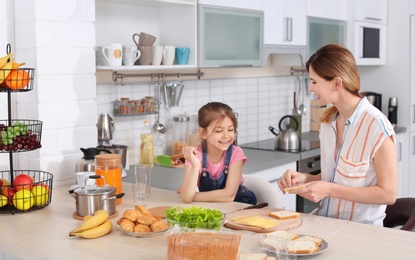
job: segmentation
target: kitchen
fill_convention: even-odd
[[[44,121],[42,141],[43,148],[37,151],[17,155],[20,168],[40,169],[53,173],[55,185],[70,184],[74,182],[74,164],[82,156],[79,147],[93,147],[97,145],[96,121],[101,112],[108,112],[112,111],[111,102],[123,95],[134,94],[137,98],[149,95],[148,79],[142,84],[117,86],[110,80],[100,78],[99,71],[95,79],[95,53],[92,49],[97,45],[104,45],[117,39],[110,37],[118,37],[132,43],[130,34],[147,30],[139,25],[127,25],[132,31],[123,35],[116,34],[100,40],[98,34],[99,28],[94,28],[94,20],[99,18],[99,13],[95,14],[95,1],[84,1],[77,6],[71,1],[47,2],[47,7],[33,1],[26,1],[24,6],[14,2],[15,15],[13,24],[5,18],[6,32],[0,38],[0,46],[5,46],[9,41],[14,45],[17,60],[24,60],[37,70],[37,87],[35,91],[17,97],[17,116],[23,118],[39,118]],[[238,140],[240,144],[273,138],[268,129],[269,125],[276,126],[281,117],[291,112],[292,106],[292,94],[295,88],[296,78],[289,76],[289,66],[278,66],[270,68],[216,69],[206,69],[206,76],[199,80],[193,78],[185,80],[185,88],[180,107],[172,109],[171,113],[195,112],[200,105],[210,100],[216,100],[228,103],[238,112],[240,125]],[[412,188],[414,180],[409,170],[413,169],[409,144],[414,129],[410,122],[410,112],[407,108],[411,106],[410,93],[409,33],[409,1],[388,1],[388,16],[387,59],[385,66],[359,66],[361,72],[362,88],[372,91],[383,93],[383,111],[387,112],[387,99],[395,95],[399,99],[398,126],[408,129],[397,138],[402,147],[402,172],[406,172],[402,196],[414,196]],[[132,124],[128,118],[117,119],[115,136],[116,142],[131,145],[144,118],[136,117]],[[0,156],[0,164],[4,169],[8,169],[8,156]],[[310,128],[308,114],[303,119],[303,131],[307,132]],[[308,95],[306,102],[308,106],[313,95]],[[1,118],[7,118],[4,110],[0,111]],[[140,13],[140,18],[150,14]],[[252,156],[249,161],[254,162],[256,157]],[[15,29],[14,37],[11,31],[10,27]],[[28,30],[37,34],[25,34]],[[1,105],[6,102],[2,95]],[[36,14],[32,14],[29,10],[36,10]],[[5,12],[9,8],[0,8]],[[2,5],[8,2],[3,0]],[[50,12],[52,8],[57,11]]]

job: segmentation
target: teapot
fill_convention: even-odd
[[[112,153],[110,150],[91,147],[92,148],[81,148],[79,149],[83,152],[84,156],[76,162],[76,172],[95,172],[95,165],[94,160],[95,156],[101,153],[107,153],[111,154]]]
[[[278,150],[290,152],[300,152],[301,150],[301,138],[299,133],[298,132],[299,124],[298,120],[294,117],[290,115],[285,115],[287,116],[282,117],[279,122],[279,131],[275,128],[271,126],[269,126],[269,130],[276,136],[278,137],[275,143],[275,148]],[[284,120],[284,119],[288,118],[292,119],[295,123],[295,129],[291,128],[290,124],[286,124],[286,129],[283,130],[281,125]]]

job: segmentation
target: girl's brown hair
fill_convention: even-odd
[[[315,52],[309,59],[306,64],[307,72],[311,66],[317,75],[325,80],[330,81],[337,77],[341,78],[344,86],[345,90],[357,96],[362,97],[363,95],[359,93],[360,89],[360,78],[355,60],[353,54],[346,48],[340,45],[334,44],[330,44],[322,47]],[[325,110],[325,111],[319,121],[322,122],[331,122],[334,116],[337,112],[337,108],[333,106]]]
[[[210,102],[200,108],[198,112],[198,123],[200,128],[206,129],[213,122],[219,119],[218,123],[222,122],[222,121],[225,117],[229,117],[233,123],[234,124],[235,132],[236,130],[238,125],[237,120],[234,113],[233,112],[232,108],[227,105],[223,103],[217,102]]]

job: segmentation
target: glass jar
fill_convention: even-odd
[[[119,106],[119,111],[120,115],[129,115],[131,114],[130,107],[129,98],[121,98],[121,102]]]
[[[188,145],[189,127],[190,121],[190,117],[188,116],[183,115],[173,116],[173,122],[174,122],[172,130],[172,135],[173,145],[172,151],[173,155],[182,153],[182,149],[186,146]]]
[[[153,141],[154,137],[152,130],[150,126],[150,121],[148,120],[144,120],[144,126],[141,128],[140,133],[141,144],[140,145],[140,164],[150,164],[152,168],[154,165],[154,145]]]
[[[102,175],[105,179],[105,184],[109,185],[116,188],[116,194],[122,193],[122,170],[121,155],[117,154],[99,154],[95,156],[95,171],[96,175]],[[96,180],[96,186],[100,186],[104,185],[104,181],[103,177]],[[122,202],[122,198],[117,198],[116,203],[117,205]]]

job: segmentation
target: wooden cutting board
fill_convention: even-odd
[[[280,220],[270,217],[269,216],[269,212],[279,211],[282,209],[272,208],[264,208],[262,209],[253,209],[241,210],[233,212],[227,213],[225,219],[225,227],[236,230],[246,230],[258,233],[267,233],[279,230],[287,230],[295,228],[300,226],[302,222],[301,217],[297,218],[284,220]],[[266,229],[261,228],[252,226],[244,225],[232,222],[232,218],[241,217],[243,216],[258,216],[262,217],[276,220],[279,224],[270,228]]]
[[[158,216],[161,218],[165,219],[166,218],[165,211],[170,208],[175,206],[157,206],[159,207],[148,208],[149,212],[153,215]],[[183,207],[178,207],[179,210],[183,209],[181,208]]]

